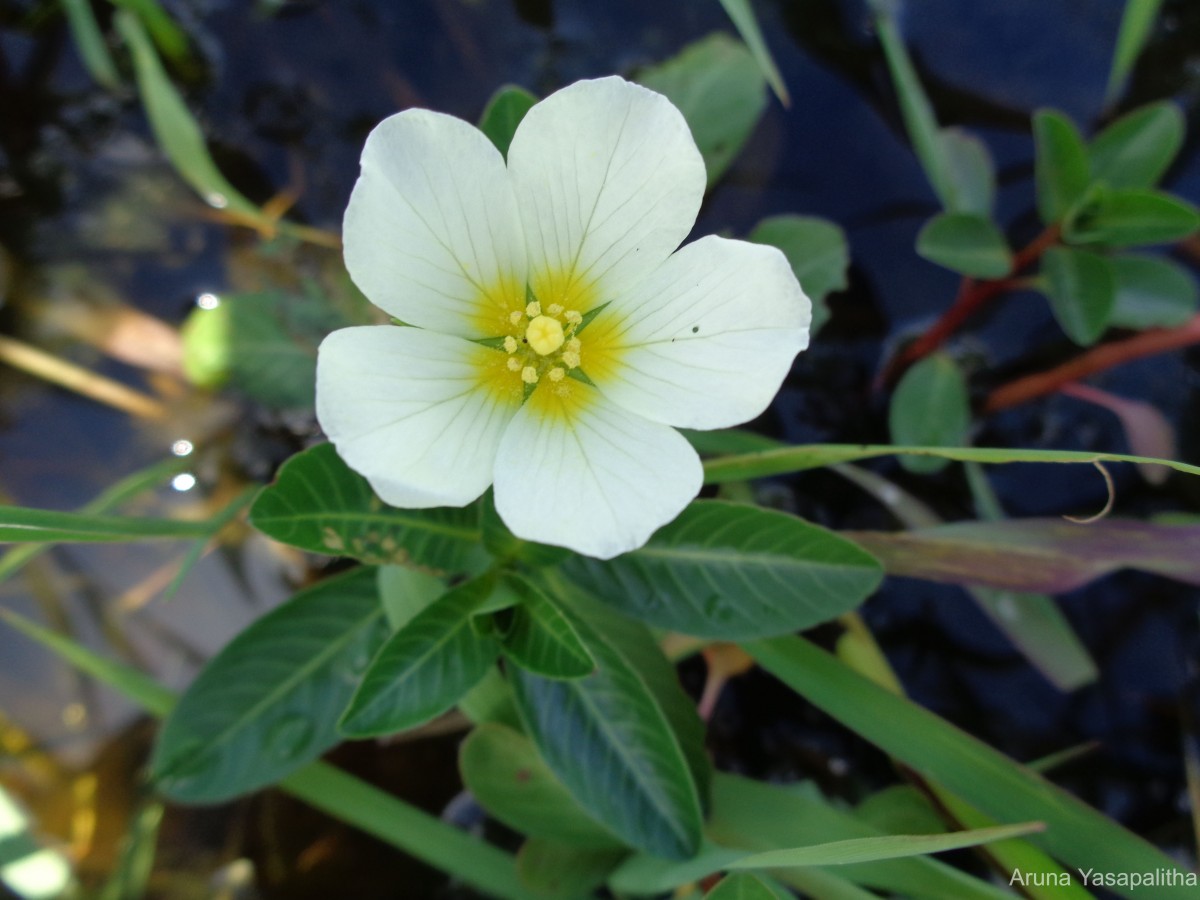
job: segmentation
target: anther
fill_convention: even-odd
[[[549,381],[556,382],[562,381],[566,374],[564,369],[560,367],[553,367],[548,373]]]
[[[523,316],[521,311],[517,311],[513,310],[509,316],[509,320],[511,324],[516,325],[520,322]]]
[[[538,380],[538,375],[536,369],[532,366],[527,366],[522,369],[521,374],[522,381],[527,384],[535,384]]]
[[[541,315],[541,307],[539,302],[535,301],[528,303],[524,311],[528,317],[532,319]]]
[[[515,352],[518,345],[515,337],[510,335],[505,337],[504,342],[504,348],[507,353],[511,354]]]
[[[579,367],[581,361],[579,352],[567,351],[562,354],[561,359],[568,369],[574,369]]]
[[[515,372],[522,368],[522,364],[520,360],[515,357],[510,357],[507,361],[507,365],[508,369]]]
[[[564,308],[561,304],[555,303],[548,306],[548,314],[554,316],[560,316],[563,312]]]
[[[575,310],[568,310],[565,314],[566,321],[570,324],[578,326],[582,321],[582,317],[581,313]]]
[[[581,342],[578,338],[572,337],[565,344],[566,350],[572,352],[578,353],[581,348]]]

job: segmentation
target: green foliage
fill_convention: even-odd
[[[1110,124],[1094,138],[1089,149],[1092,180],[1102,181],[1113,188],[1149,188],[1157,184],[1182,147],[1186,126],[1182,111],[1173,102],[1160,102],[1139,107]]]
[[[548,900],[559,898],[570,900],[584,896],[602,886],[612,871],[626,855],[625,849],[586,848],[573,846],[544,838],[531,838],[522,845],[517,858],[518,873],[526,885]]]
[[[595,662],[570,622],[547,595],[523,578],[512,576],[508,581],[520,597],[522,602],[513,608],[511,622],[501,635],[501,648],[505,656],[525,670],[551,678],[579,678],[591,674],[595,668]]]
[[[81,543],[138,541],[210,536],[212,528],[207,522],[108,516],[53,511],[11,506],[0,506],[0,543],[40,543],[63,542]]]
[[[889,426],[892,438],[899,444],[961,446],[965,443],[970,421],[970,408],[965,379],[957,364],[946,354],[929,355],[907,371],[894,392],[889,409]],[[905,457],[900,461],[910,471],[928,473],[943,469],[947,461],[934,457]]]
[[[976,213],[943,213],[928,221],[918,235],[916,248],[919,255],[939,265],[965,275],[981,278],[1000,278],[1008,274],[1012,267],[1012,255],[1004,235],[990,219]]]
[[[528,111],[538,101],[534,95],[522,88],[513,86],[506,86],[500,88],[493,94],[481,116],[479,127],[505,157],[518,126]]]
[[[813,303],[812,334],[818,332],[830,316],[825,300],[828,294],[845,289],[848,284],[849,248],[843,230],[834,223],[815,217],[792,215],[780,215],[765,219],[758,223],[746,238],[751,241],[777,247],[784,253],[804,291]]]
[[[475,629],[472,618],[492,596],[493,579],[486,577],[473,580],[450,591],[417,613],[384,644],[370,664],[339,724],[342,735],[353,737],[382,736],[415,727],[452,708],[462,696],[483,678],[496,659],[498,649],[493,639]]]
[[[717,182],[747,141],[766,108],[764,80],[754,57],[744,44],[718,33],[691,44],[676,56],[640,72],[636,81],[664,95],[683,113],[705,162],[709,188]]]
[[[1115,303],[1116,281],[1112,262],[1106,257],[1092,252],[1071,248],[1058,247],[1049,249],[1044,255],[1039,283],[1049,302],[1056,319],[1068,337],[1080,345],[1087,346],[1093,344],[1109,326]]]
[[[345,465],[331,444],[322,444],[296,455],[281,467],[275,483],[265,488],[251,508],[250,521],[260,531],[281,542],[320,554],[350,556],[368,563],[407,563],[453,573],[476,570],[486,557],[480,546],[479,507],[459,509],[403,510],[384,506],[371,490],[367,481]]]
[[[1111,257],[1115,281],[1115,299],[1110,321],[1110,325],[1138,329],[1179,326],[1195,315],[1200,304],[1200,291],[1194,278],[1186,268],[1166,258],[1140,255],[1119,255]]]
[[[786,106],[791,102],[786,86],[765,41],[749,0],[719,0],[722,6],[752,54],[763,76],[781,102]]]
[[[321,755],[340,740],[335,723],[388,631],[377,597],[375,571],[363,567],[303,591],[241,632],[223,651],[210,661],[166,719],[150,766],[158,789],[178,802],[214,803],[270,785]]]
[[[604,562],[575,555],[561,566],[562,572],[585,590],[642,621],[682,633],[718,639],[740,639],[786,633],[827,621],[861,603],[878,585],[880,576],[876,561],[853,544],[824,529],[788,515],[759,508],[716,501],[697,501],[653,536],[647,546]]]
[[[1144,189],[1096,190],[1094,197],[1064,222],[1064,236],[1067,241],[1078,244],[1096,244],[1111,247],[1141,246],[1171,242],[1188,236],[1200,228],[1200,212],[1194,206],[1166,193]]]
[[[61,0],[62,9],[66,16],[76,47],[89,74],[97,84],[109,90],[116,90],[120,85],[120,78],[108,47],[96,19],[89,0]]]
[[[1162,0],[1126,0],[1125,10],[1119,30],[1105,94],[1107,100],[1112,101],[1120,93],[1149,37],[1162,4]]]
[[[996,188],[995,166],[986,144],[980,139],[961,128],[949,127],[939,130],[938,135],[943,163],[948,167],[945,174],[950,192],[955,199],[953,210],[986,218],[991,217]]]
[[[272,292],[224,295],[213,309],[194,308],[182,328],[184,370],[191,383],[211,389],[229,383],[242,393],[271,408],[284,409],[311,408],[314,402],[317,346],[327,333],[350,323],[322,297]]]
[[[1048,224],[1062,220],[1083,197],[1091,181],[1091,168],[1086,145],[1078,130],[1068,117],[1056,111],[1043,109],[1033,115],[1033,133],[1036,147],[1035,168],[1037,207],[1042,220]]]
[[[706,900],[781,900],[781,896],[759,878],[742,872],[725,876],[706,896]]]

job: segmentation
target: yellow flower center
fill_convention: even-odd
[[[562,323],[556,318],[544,314],[537,316],[530,321],[527,327],[525,337],[529,347],[540,356],[547,356],[558,350],[566,340]]]

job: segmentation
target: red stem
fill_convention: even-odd
[[[1153,329],[1116,341],[1094,347],[1077,357],[1049,370],[1020,378],[1000,387],[991,393],[984,405],[984,412],[991,413],[1010,408],[1059,389],[1063,385],[1141,358],[1200,343],[1200,315],[1196,315],[1186,323],[1173,329]]]
[[[979,282],[969,277],[963,277],[956,299],[951,306],[925,334],[907,346],[903,352],[890,363],[881,379],[886,382],[893,382],[910,366],[934,351],[969,319],[980,308],[990,300],[1018,286],[1017,275],[1034,263],[1046,250],[1057,242],[1060,234],[1058,225],[1050,225],[1025,247],[1014,255],[1012,268],[1004,279]]]

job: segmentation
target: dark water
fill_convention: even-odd
[[[289,186],[300,194],[292,218],[336,231],[368,129],[396,109],[419,104],[475,120],[497,86],[514,82],[542,94],[579,78],[636,70],[727,24],[716,0],[683,3],[454,0],[256,4],[193,1],[168,4],[193,36],[197,59],[181,76],[222,169],[245,194],[261,203]],[[833,320],[797,365],[762,428],[793,441],[887,441],[885,401],[870,388],[884,354],[928,324],[953,298],[958,279],[911,252],[917,230],[937,204],[903,135],[888,77],[861,2],[775,0],[755,5],[794,101],[787,111],[774,101],[747,147],[706,203],[695,233],[745,233],[766,214],[795,212],[829,217],[847,229],[853,260],[851,287],[832,300]],[[58,18],[45,4],[11,3],[0,11],[0,231],[7,288],[0,326],[135,386],[148,386],[143,372],[79,348],[40,315],[65,297],[118,300],[177,324],[200,293],[255,285],[271,274],[248,234],[201,220],[189,195],[159,159],[133,96],[111,97],[91,85]],[[1198,643],[1195,591],[1146,576],[1120,575],[1064,598],[1063,607],[1102,667],[1101,682],[1068,696],[1048,686],[958,590],[893,579],[863,612],[915,698],[1021,760],[1096,739],[1103,748],[1061,773],[1063,782],[1119,820],[1171,847],[1187,844],[1180,724]],[[1017,246],[1036,234],[1028,117],[1037,106],[1056,106],[1086,126],[1104,120],[1103,87],[1123,2],[1115,0],[1010,0],[1002,4],[915,0],[900,4],[901,23],[943,124],[960,124],[986,139],[1001,172],[998,214]],[[234,408],[217,417],[195,404],[165,425],[132,424],[127,416],[5,370],[0,379],[0,487],[23,504],[62,508],[81,504],[114,478],[162,457],[176,438],[207,439],[222,450],[197,462],[200,496],[231,470],[260,479],[313,433],[311,422]],[[357,873],[355,897],[431,896],[437,879],[396,866],[395,854],[272,795],[217,812],[168,814],[164,859],[186,857],[171,847],[198,842],[219,863],[245,852],[257,861],[264,896],[317,897]],[[763,777],[814,778],[851,799],[892,778],[882,757],[760,675],[750,675],[730,687],[713,720],[712,746],[720,765]],[[207,559],[171,604],[153,603],[124,620],[147,663],[170,682],[182,679],[198,659],[283,595],[280,561],[253,543]],[[39,652],[0,634],[0,708],[49,747],[82,758],[129,713],[111,700],[81,726],[63,724],[63,708],[91,695]],[[954,344],[974,362],[981,391],[1070,351],[1039,297],[1019,294],[1000,303]],[[1126,451],[1110,412],[1054,396],[981,422],[977,444]],[[56,571],[70,574],[56,594],[68,619],[110,651],[99,610],[170,556],[157,550],[66,550],[55,552]],[[1170,3],[1124,105],[1175,95],[1192,115],[1200,101],[1200,9],[1182,0]],[[1185,352],[1127,366],[1095,379],[1099,387],[1157,405],[1178,427],[1182,459],[1197,461],[1198,356]],[[1105,485],[1085,468],[1007,466],[988,473],[1010,515],[1090,512],[1104,505]],[[393,750],[345,748],[345,761],[432,809],[441,809],[456,791],[449,740]],[[778,482],[776,499],[815,521],[841,528],[893,527],[876,504],[829,472]],[[1200,492],[1180,478],[1153,489],[1127,466],[1117,476],[1119,515],[1200,506]],[[970,498],[959,471],[917,480],[886,460],[874,466],[955,519],[970,514]],[[1194,134],[1167,182],[1186,198],[1200,198],[1200,159]],[[45,594],[19,578],[0,586],[2,602],[32,613],[44,608]],[[223,844],[232,821],[244,829],[240,847]],[[161,505],[194,502],[166,491]],[[319,250],[299,264],[321,266]],[[121,772],[136,772],[136,749]]]

